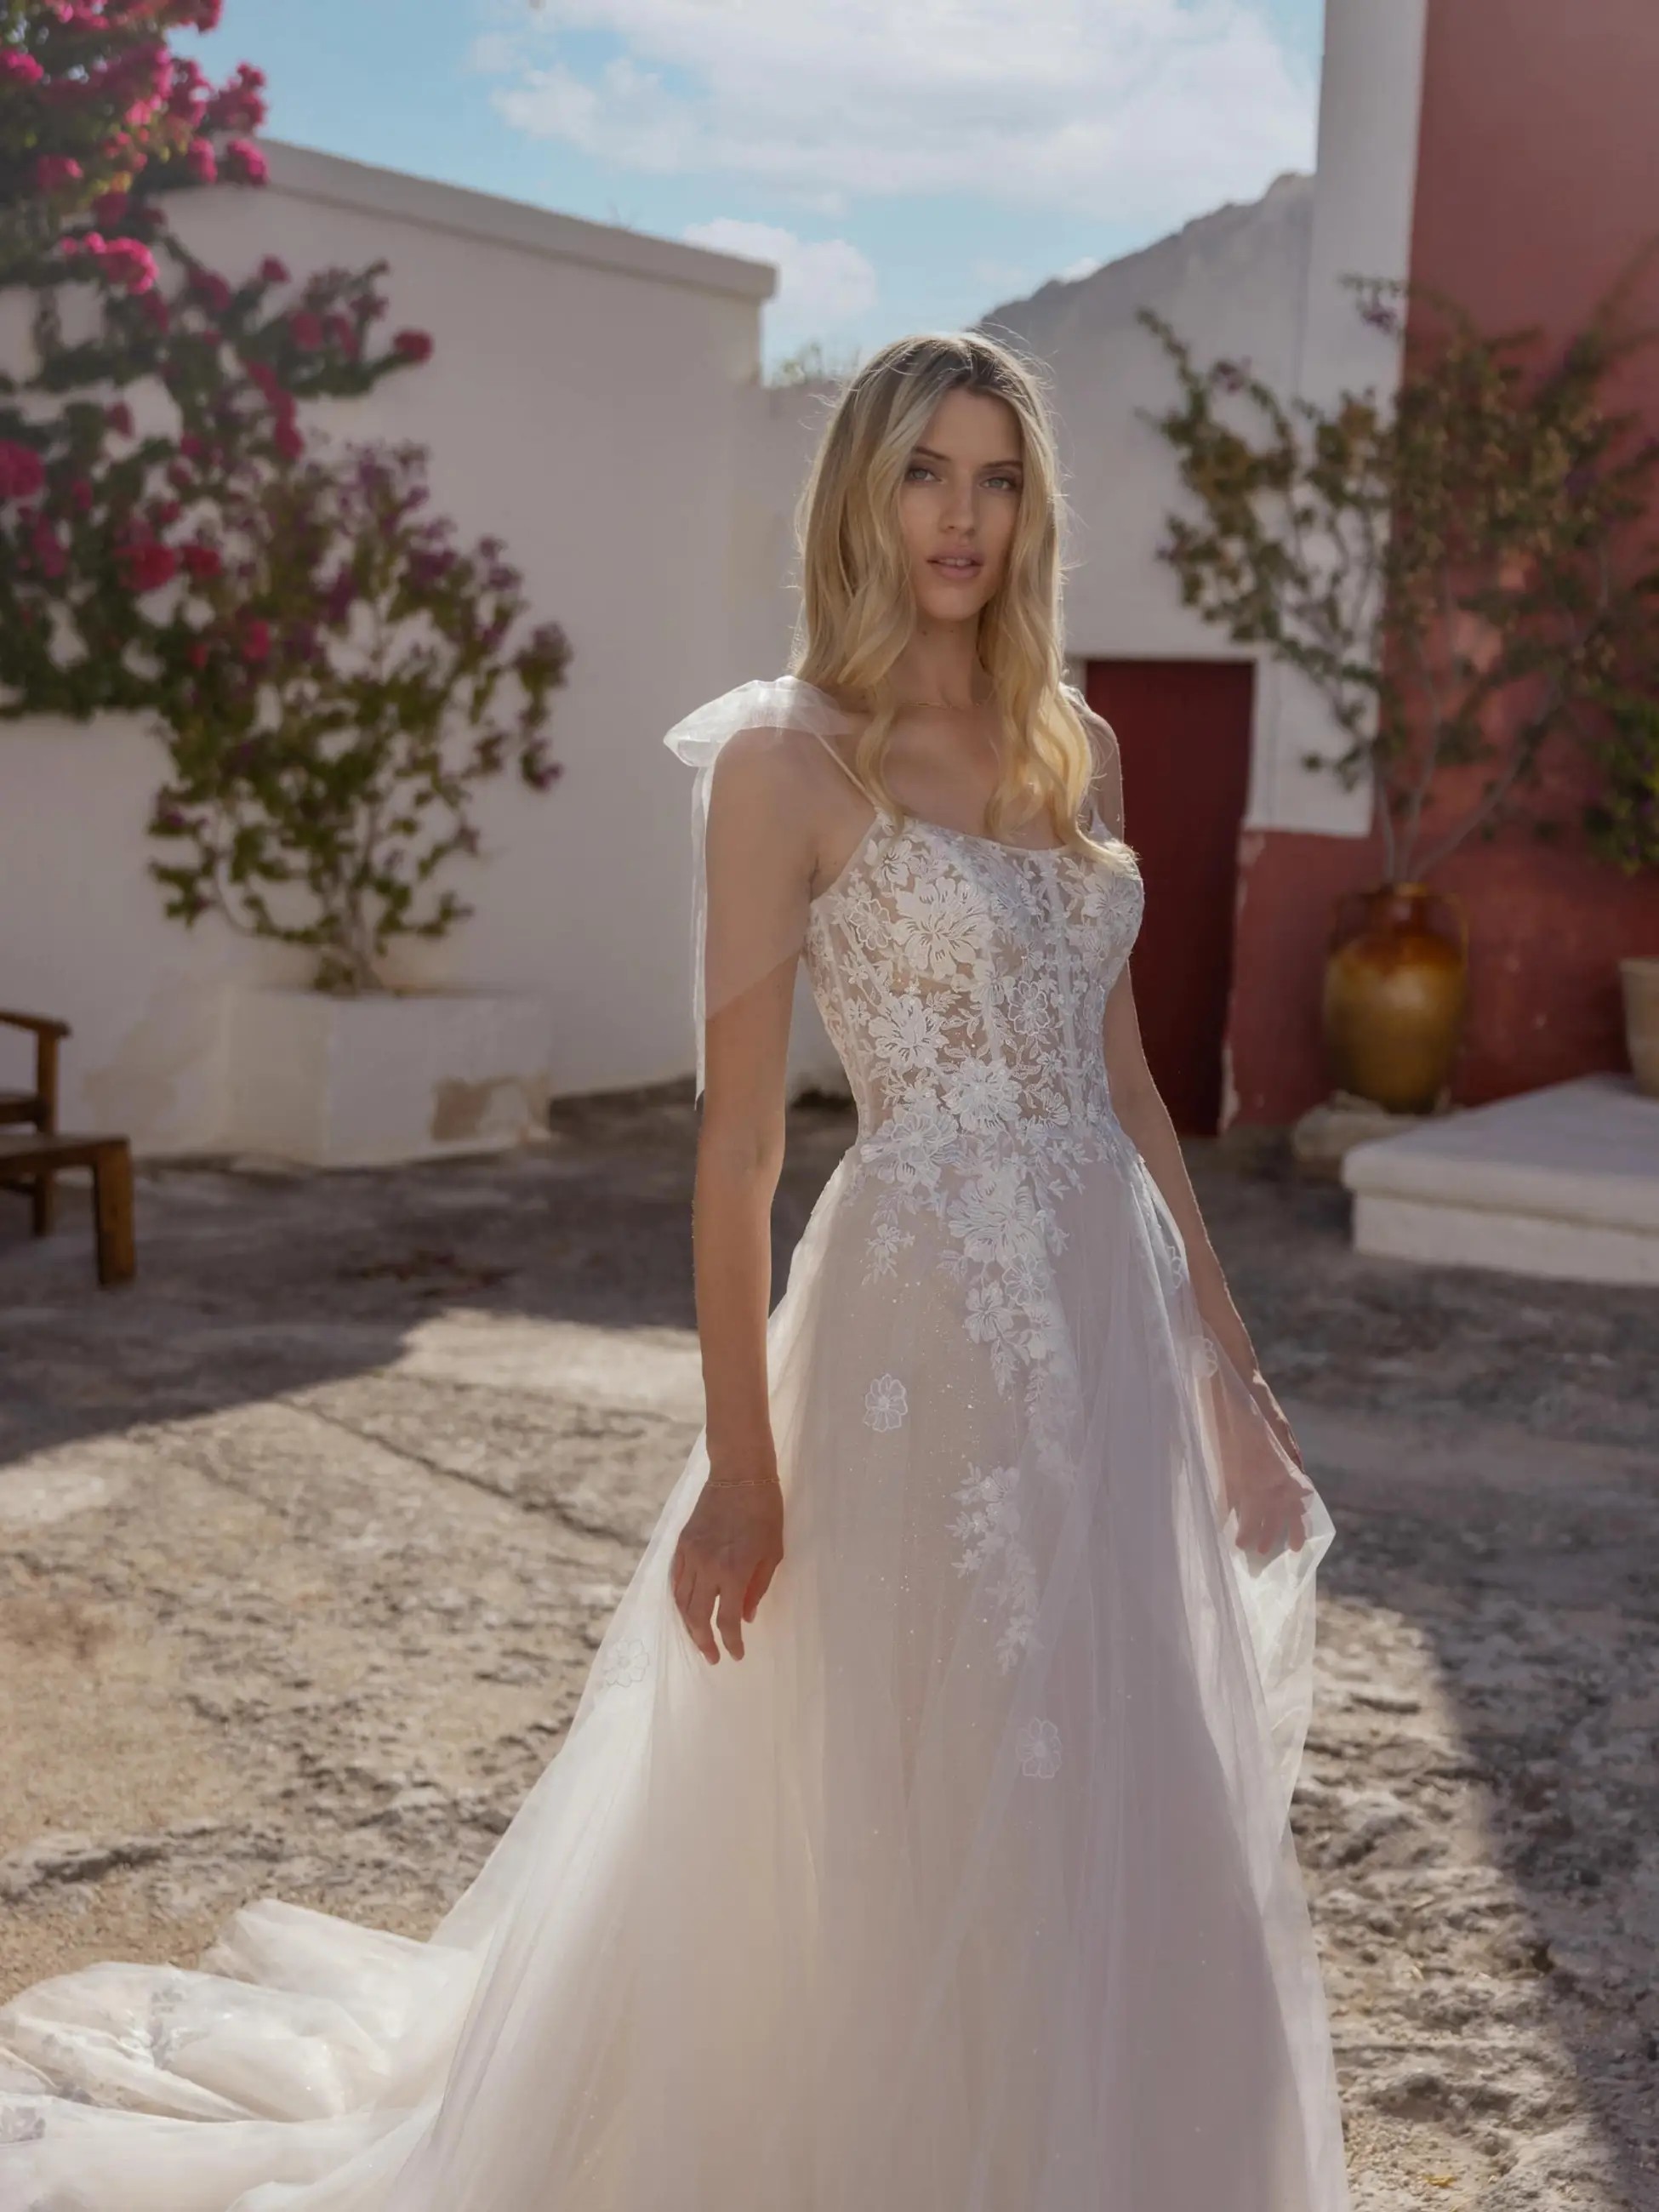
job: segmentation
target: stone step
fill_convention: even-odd
[[[1514,1273],[1603,1283],[1659,1285],[1659,1099],[1641,1093],[1632,1076],[1599,1073],[1436,1118],[1407,1132],[1353,1146],[1343,1158],[1342,1180],[1353,1194],[1353,1242],[1361,1253],[1439,1265],[1474,1265]]]

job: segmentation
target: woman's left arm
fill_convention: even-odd
[[[1182,1238],[1195,1303],[1206,1328],[1255,1397],[1279,1439],[1298,1468],[1304,1465],[1288,1421],[1263,1375],[1246,1325],[1237,1310],[1201,1214],[1178,1138],[1145,1056],[1127,963],[1108,1000],[1103,1030],[1108,1080],[1115,1113],[1144,1160],[1170,1210]]]
[[[1287,1419],[1263,1376],[1248,1329],[1239,1314],[1204,1223],[1177,1135],[1146,1061],[1127,962],[1108,998],[1103,1024],[1103,1042],[1113,1109],[1158,1185],[1182,1239],[1194,1299],[1204,1326],[1255,1399],[1276,1437],[1298,1469],[1305,1465]],[[1094,739],[1099,766],[1092,793],[1101,817],[1119,840],[1124,836],[1121,776],[1116,737],[1105,720],[1086,709],[1084,717]]]

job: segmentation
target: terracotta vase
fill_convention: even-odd
[[[1659,1097],[1659,957],[1631,956],[1620,960],[1627,1052],[1638,1089],[1646,1095]]]
[[[1461,902],[1424,884],[1402,882],[1348,894],[1337,902],[1324,975],[1323,1027],[1331,1073],[1338,1087],[1396,1113],[1430,1113],[1443,1100],[1461,1036],[1467,992],[1467,924]]]

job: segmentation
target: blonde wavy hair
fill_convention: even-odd
[[[837,394],[794,514],[801,591],[790,672],[871,718],[858,739],[853,766],[873,795],[901,820],[905,814],[886,784],[883,765],[897,706],[891,671],[915,630],[915,607],[898,517],[899,494],[913,449],[943,398],[958,388],[1006,401],[1019,423],[1024,465],[1016,523],[1003,580],[980,615],[977,646],[1005,733],[1005,768],[986,810],[991,836],[1041,810],[1058,842],[1116,866],[1125,865],[1125,847],[1099,843],[1078,819],[1099,762],[1082,720],[1062,690],[1062,546],[1066,519],[1047,395],[1037,372],[1006,347],[975,331],[912,334],[890,342],[853,374]]]

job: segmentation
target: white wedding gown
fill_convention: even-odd
[[[598,1652],[568,1735],[471,1886],[423,1945],[268,1899],[237,1912],[198,1972],[100,1965],[36,1986],[0,2012],[0,2212],[1346,2212],[1349,2199],[1323,1991],[1286,1817],[1310,1707],[1314,1575],[1333,1525],[1310,1485],[1304,1547],[1252,1559],[1233,1543],[1232,1472],[1277,1443],[1197,1316],[1175,1224],[1108,1097],[1101,1014],[1139,924],[1143,887],[1134,869],[879,816],[806,922],[807,971],[856,1096],[859,1129],[803,1233],[768,1336],[787,1552],[736,1662],[697,1654],[672,1601],[667,1569],[708,1463],[694,1447]],[[705,771],[730,733],[757,721],[833,727],[828,696],[792,678],[741,686],[677,725],[673,750]]]

